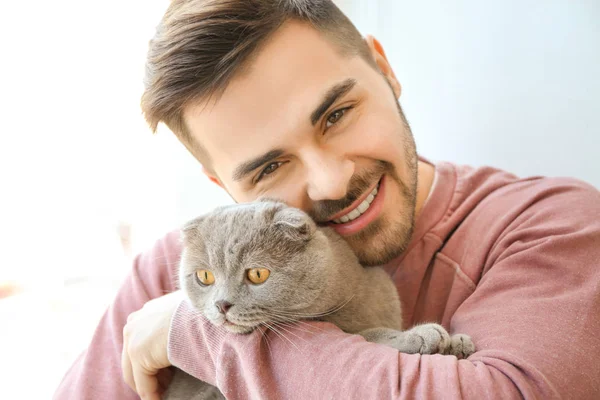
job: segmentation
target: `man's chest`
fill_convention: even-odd
[[[408,328],[418,323],[431,322],[437,322],[449,330],[450,320],[460,305],[474,292],[476,285],[464,272],[462,266],[441,251],[437,251],[436,243],[428,243],[425,239],[421,249],[413,249],[402,262],[396,271],[392,274],[392,278],[397,288],[402,305],[403,327]]]

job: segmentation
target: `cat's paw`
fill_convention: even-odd
[[[446,354],[451,344],[450,334],[439,324],[430,323],[428,324],[418,325],[405,332],[412,340],[409,341],[419,345],[405,352],[424,354],[434,354],[438,353],[442,354]]]
[[[465,359],[475,352],[475,346],[472,340],[468,335],[462,334],[456,334],[451,337],[451,343],[449,348],[447,354],[455,355],[459,359]]]

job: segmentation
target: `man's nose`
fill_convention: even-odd
[[[355,166],[353,161],[323,154],[315,154],[307,160],[307,189],[308,195],[312,201],[333,200],[341,199],[346,196],[348,185],[354,173]]]

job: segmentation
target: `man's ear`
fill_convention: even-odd
[[[216,184],[220,187],[224,189],[224,187],[223,185],[215,174],[210,171],[205,167],[203,165],[202,169],[203,173],[209,178],[209,180]]]
[[[397,99],[401,94],[401,86],[395,75],[395,74],[388,60],[382,45],[376,38],[371,35],[367,35],[365,38],[365,41],[368,46],[375,61],[377,65],[380,70],[384,75],[390,84]]]

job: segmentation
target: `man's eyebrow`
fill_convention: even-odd
[[[356,85],[357,81],[353,78],[349,78],[342,82],[335,85],[328,90],[323,99],[317,108],[312,112],[311,117],[311,122],[313,126],[317,123],[322,116],[333,103],[340,97],[347,93]]]
[[[280,149],[274,149],[262,155],[245,162],[237,166],[234,171],[232,176],[234,181],[240,181],[250,174],[255,170],[266,163],[279,157],[283,155],[284,151]]]

